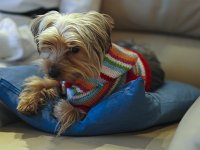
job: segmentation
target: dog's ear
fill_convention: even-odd
[[[105,24],[107,29],[107,33],[108,33],[110,37],[111,35],[112,30],[114,27],[114,21],[112,17],[106,14],[102,14],[105,19]]]
[[[34,37],[35,38],[43,31],[47,28],[51,26],[52,26],[52,25],[57,18],[61,16],[60,15],[57,11],[51,11],[47,13],[46,14],[37,16],[35,19],[33,19],[30,26],[31,26],[31,30]]]
[[[109,42],[110,44],[108,48],[107,47],[107,51],[112,45],[111,40],[111,36],[112,30],[114,27],[114,21],[112,17],[106,14],[103,14],[104,18],[105,18],[105,22],[107,30],[107,32],[109,36]]]
[[[89,12],[85,15],[89,18],[91,18],[91,22],[95,23],[96,24],[100,24],[105,28],[107,33],[110,35],[111,35],[112,30],[114,27],[114,21],[111,16],[110,16],[106,14],[102,14],[94,11],[91,11]]]
[[[99,41],[99,43],[103,44],[102,43],[106,44],[105,51],[106,49],[105,54],[106,52],[111,46],[111,33],[114,26],[114,22],[112,18],[108,15],[107,14],[103,14],[93,11],[86,13],[85,18],[86,21],[90,22],[90,26],[87,27],[90,28],[93,33],[96,33],[97,37],[96,37]]]

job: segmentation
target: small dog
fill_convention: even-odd
[[[24,88],[19,97],[18,111],[25,114],[36,114],[41,106],[49,99],[59,99],[57,103],[54,107],[54,115],[58,120],[60,127],[58,133],[59,135],[75,122],[81,119],[83,119],[91,107],[95,105],[104,97],[109,95],[126,83],[139,77],[143,78],[145,82],[145,88],[148,92],[158,88],[163,84],[164,78],[164,73],[157,58],[152,52],[144,50],[143,48],[137,48],[135,51],[136,46],[126,42],[124,42],[118,44],[131,49],[123,48],[111,42],[111,33],[113,26],[113,20],[110,16],[96,12],[64,14],[61,14],[55,11],[51,11],[34,19],[32,23],[31,28],[33,34],[37,45],[39,54],[43,59],[42,68],[46,76],[42,78],[34,76],[26,79]]]

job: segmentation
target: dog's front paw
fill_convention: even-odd
[[[36,114],[40,105],[46,102],[47,99],[53,99],[57,97],[59,95],[56,87],[54,86],[58,84],[57,83],[56,81],[45,78],[44,79],[39,77],[33,76],[34,77],[30,77],[25,80],[24,89],[21,93],[19,97],[19,103],[17,107],[17,110],[22,113],[27,114]]]
[[[32,115],[30,114],[36,114],[38,110],[38,105],[43,101],[42,99],[41,92],[41,88],[43,81],[42,83],[42,78],[37,77],[35,76],[31,77],[30,77],[25,80],[24,89],[20,94],[19,98],[19,102],[17,108],[17,109],[20,113]]]
[[[60,129],[59,127],[58,135],[62,134],[66,129],[72,125],[72,124],[81,119],[85,116],[85,113],[75,108],[68,102],[66,101],[68,100],[61,99],[54,108],[54,115],[57,119],[59,124],[60,124]]]
[[[30,114],[36,114],[38,110],[38,107],[39,101],[42,101],[38,94],[32,91],[29,91],[26,90],[22,91],[21,95],[20,93],[19,100],[20,100],[18,104],[17,109],[20,113],[32,115]],[[41,100],[38,100],[39,99]]]
[[[29,101],[20,101],[17,107],[17,109],[20,113],[28,115],[32,115],[37,113],[37,104],[36,103],[32,103]]]
[[[45,80],[42,78],[35,76],[34,76],[27,78],[25,81],[25,82],[24,86],[26,90],[29,90],[32,91],[30,90],[39,91],[45,88]]]

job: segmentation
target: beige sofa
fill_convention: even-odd
[[[182,81],[200,87],[200,67],[199,69],[200,61],[199,57],[200,53],[200,3],[196,0],[147,0],[103,0],[102,3],[101,12],[109,14],[114,18],[116,27],[113,33],[113,41],[124,40],[131,40],[153,50],[158,56],[166,73],[166,78],[168,79]],[[31,149],[44,150],[56,149],[59,150],[63,149],[76,150],[126,150],[166,150],[170,143],[175,132],[178,123],[165,126],[158,127],[144,131],[132,133],[110,135],[91,137],[58,137],[39,131],[20,121],[16,123],[0,128],[0,149],[33,150]]]

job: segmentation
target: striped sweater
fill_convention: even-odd
[[[67,99],[73,106],[86,112],[88,112],[91,107],[97,104],[100,100],[114,92],[126,83],[139,77],[143,78],[145,82],[145,88],[147,91],[150,90],[151,78],[151,71],[147,61],[146,61],[142,55],[133,50],[125,49],[114,44],[113,43],[112,47],[105,56],[104,59],[100,75],[98,79],[81,80],[77,80],[72,84],[68,82],[62,81],[62,87],[66,95]]]

